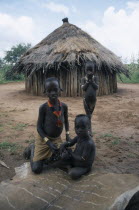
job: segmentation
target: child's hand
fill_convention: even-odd
[[[71,140],[69,134],[66,134],[66,140],[67,142]]]
[[[92,78],[88,80],[88,82],[89,84],[94,83],[94,79]]]
[[[64,151],[68,144],[69,143],[65,142],[64,143],[60,145],[60,153],[62,153]]]
[[[66,160],[70,159],[71,155],[70,156],[69,150],[68,152],[65,148],[64,150],[61,154],[61,158],[64,160]]]
[[[50,141],[49,141],[48,145],[52,152],[53,153],[57,151],[58,150],[57,146]]]

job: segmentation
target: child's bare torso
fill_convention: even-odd
[[[96,89],[95,91],[91,84],[90,83],[84,95],[85,100],[90,103],[96,102]]]
[[[63,128],[64,120],[64,107],[62,102],[61,105],[61,116],[58,117],[55,115],[54,114],[50,108],[47,104],[48,103],[46,103],[42,105],[43,107],[44,113],[43,111],[44,116],[43,117],[44,121],[43,119],[43,124],[42,126],[43,130],[46,134],[46,136],[55,138],[60,136],[62,132]],[[58,120],[61,121],[61,125],[60,126],[56,125],[58,124]]]
[[[96,103],[96,90],[91,83],[90,83],[87,88],[85,92],[84,90],[84,96],[85,100],[88,104],[92,104]],[[87,78],[85,78],[87,77],[83,78],[83,82],[86,83],[87,82]],[[94,77],[93,80],[95,79]]]

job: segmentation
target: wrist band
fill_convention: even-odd
[[[46,142],[50,140],[46,137],[44,137],[44,141]]]
[[[82,155],[82,159],[85,160],[85,159]]]
[[[69,134],[69,131],[67,131],[66,134]]]

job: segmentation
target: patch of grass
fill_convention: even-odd
[[[16,150],[17,148],[17,144],[15,143],[13,143],[5,141],[5,142],[0,143],[0,149],[5,149],[11,152]]]
[[[8,142],[3,142],[1,143],[0,144],[0,149],[8,149],[12,147],[16,147],[14,146],[17,144]]]
[[[4,125],[0,123],[0,131],[1,133],[4,129],[3,126]]]
[[[129,138],[128,141],[125,142],[125,144],[132,146],[136,143],[131,141],[130,140]]]
[[[4,114],[4,117],[8,117],[8,114]]]
[[[11,110],[8,112],[13,112],[18,110],[15,108]]]
[[[30,140],[25,140],[25,144],[26,143],[30,144],[35,143],[35,139],[28,139]]]
[[[112,134],[108,133],[104,134],[103,134],[98,137],[102,138],[113,137],[114,137]]]
[[[137,157],[133,154],[128,154],[127,156],[130,158],[135,158]]]
[[[114,140],[112,141],[112,145],[118,145],[120,143],[121,139],[118,137],[114,137]]]
[[[20,82],[24,81],[24,79],[20,80],[10,80],[0,79],[0,84],[4,84],[11,83]]]
[[[0,127],[0,132],[2,132],[4,130],[3,127]]]
[[[110,139],[113,146],[114,145],[118,145],[120,143],[121,139],[118,137],[117,137],[110,133],[105,133],[107,134],[103,134],[98,137],[101,138],[105,138],[103,139],[107,138],[105,139]]]
[[[0,117],[8,117],[8,114],[2,113],[1,112]]]
[[[15,154],[17,151],[21,146],[20,147],[17,143],[5,142],[7,141],[0,143],[0,150],[4,149],[8,150],[11,154]]]
[[[7,125],[11,126],[13,123],[14,122],[9,121],[8,120]]]
[[[14,129],[19,131],[23,131],[24,129],[25,128],[29,125],[25,123],[18,123],[18,124],[12,127]]]
[[[93,132],[94,135],[98,133],[94,131]]]

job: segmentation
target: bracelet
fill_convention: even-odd
[[[69,131],[68,131],[65,133],[69,135]]]
[[[85,160],[85,159],[82,155],[82,159]]]
[[[50,140],[46,137],[44,137],[44,141],[46,142]]]

